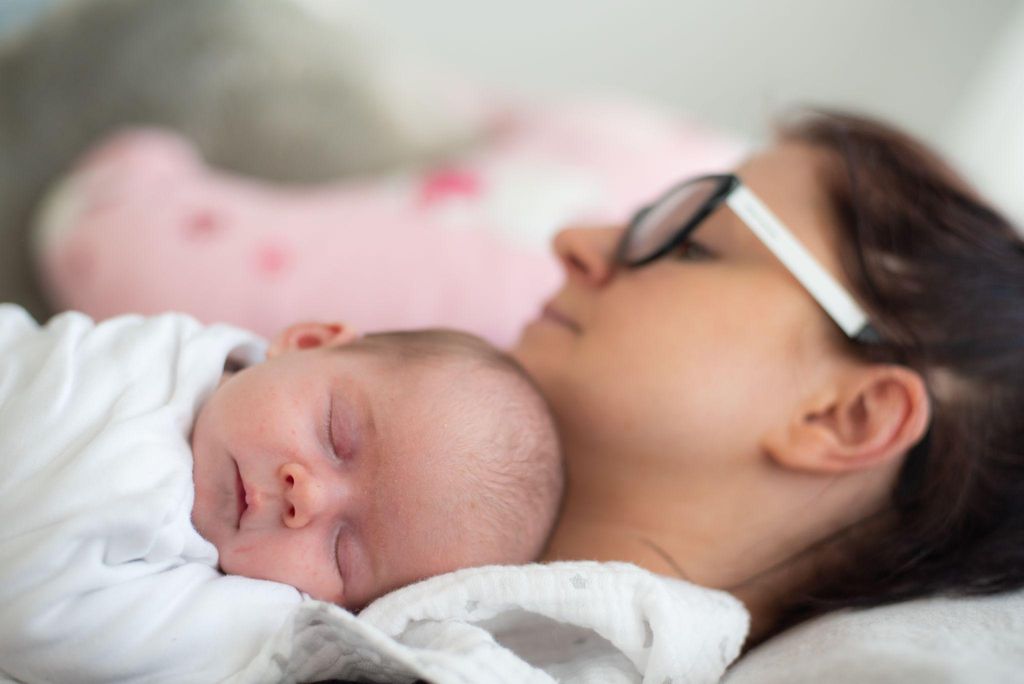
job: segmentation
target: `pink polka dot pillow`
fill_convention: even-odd
[[[560,270],[546,243],[559,226],[575,221],[621,221],[640,204],[680,177],[732,165],[742,150],[732,139],[643,107],[611,103],[505,107],[494,114],[489,141],[469,153],[434,167],[318,186],[282,186],[227,174],[207,167],[185,139],[162,129],[136,129],[120,133],[97,145],[49,195],[34,234],[39,275],[52,304],[102,318],[126,312],[185,311],[205,321],[226,321],[269,335],[295,320],[339,319],[365,331],[428,326],[452,326],[478,333],[500,345],[508,345],[561,280]]]

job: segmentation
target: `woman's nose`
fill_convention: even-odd
[[[283,490],[282,522],[289,528],[300,528],[307,525],[320,514],[329,503],[326,499],[326,493],[323,486],[307,468],[299,463],[287,463],[278,470]]]
[[[575,227],[561,230],[554,237],[553,248],[563,265],[569,279],[578,279],[591,286],[598,287],[606,285],[616,272],[615,251],[624,231],[623,227]]]

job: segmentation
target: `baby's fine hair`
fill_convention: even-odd
[[[492,549],[504,561],[532,562],[540,555],[554,526],[564,487],[564,471],[560,444],[552,412],[535,382],[515,359],[474,335],[445,328],[368,334],[351,347],[391,354],[396,361],[438,369],[451,367],[453,395],[465,417],[465,426],[479,425],[479,432],[463,429],[453,430],[452,452],[464,457],[457,459],[461,484],[472,492],[451,492],[467,508],[455,523],[456,532],[466,537],[466,543]]]

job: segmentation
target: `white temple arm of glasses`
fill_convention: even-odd
[[[846,290],[833,278],[779,220],[748,188],[741,184],[735,187],[726,200],[727,204],[790,271],[849,337],[856,338],[869,322],[867,316]]]

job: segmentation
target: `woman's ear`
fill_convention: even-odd
[[[805,472],[838,474],[865,469],[891,462],[901,456],[923,437],[930,420],[930,403],[923,378],[916,372],[906,367],[891,365],[876,365],[856,370],[839,385],[820,395],[800,409],[787,426],[768,436],[763,445],[773,460],[784,467]]]
[[[341,346],[349,343],[359,338],[359,334],[344,324],[335,322],[329,323],[307,322],[292,325],[282,331],[275,336],[267,350],[267,358],[272,358],[283,353],[327,346]]]

